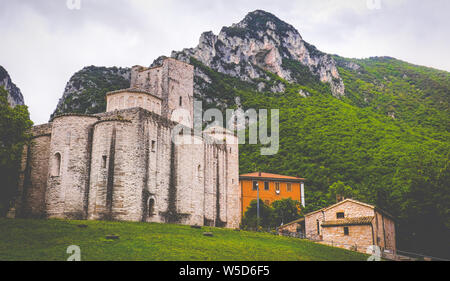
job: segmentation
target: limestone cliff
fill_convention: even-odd
[[[289,66],[289,62],[296,62],[307,67],[312,74],[316,76],[323,82],[330,84],[333,95],[337,97],[344,95],[345,90],[343,81],[340,76],[334,60],[331,56],[320,51],[313,46],[304,41],[298,31],[292,26],[282,21],[268,12],[257,10],[250,13],[240,22],[229,27],[223,27],[218,36],[209,31],[202,34],[197,47],[183,50],[179,52],[173,52],[171,57],[188,62],[193,57],[209,67],[219,72],[239,78],[245,81],[256,83],[256,79],[268,79],[267,71],[275,74],[289,82],[301,83]],[[260,90],[267,90],[274,92],[282,92],[284,89],[282,84],[265,89],[265,83],[257,85]],[[202,77],[205,82],[209,80],[206,74],[197,70],[196,76]]]
[[[8,103],[12,106],[20,105],[24,105],[24,99],[22,94],[20,90],[12,81],[7,71],[1,66],[0,67],[0,87],[4,87],[7,92],[8,92]]]

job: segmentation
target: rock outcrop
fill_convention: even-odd
[[[171,57],[188,62],[193,57],[214,70],[250,82],[260,78],[268,79],[267,72],[273,73],[290,82],[298,82],[286,62],[298,62],[308,68],[312,74],[318,77],[322,81],[330,84],[333,95],[337,97],[344,95],[345,90],[343,82],[338,72],[335,61],[331,56],[320,51],[313,46],[304,41],[298,31],[291,25],[287,24],[268,12],[257,10],[250,13],[240,22],[229,27],[223,27],[219,34],[215,35],[211,31],[203,33],[200,38],[198,46],[194,48],[185,49],[179,52],[174,51]],[[196,74],[208,82],[206,75],[197,70]],[[271,88],[272,92],[283,91],[281,86]]]
[[[8,103],[12,106],[20,105],[24,105],[24,99],[22,94],[20,90],[12,81],[7,71],[1,66],[0,67],[0,87],[4,87],[4,88],[8,93]]]

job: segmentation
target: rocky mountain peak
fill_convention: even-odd
[[[22,94],[20,90],[12,81],[7,71],[1,66],[0,67],[0,87],[4,87],[7,92],[8,92],[8,103],[12,106],[20,105],[24,105],[24,99]]]
[[[261,10],[257,10],[248,14],[243,20],[228,27],[223,27],[217,36],[210,31],[203,33],[200,37],[199,43],[196,48],[185,49],[180,52],[173,52],[171,57],[188,62],[193,57],[214,70],[250,82],[261,78],[265,79],[268,77],[266,71],[273,73],[286,80],[293,83],[300,83],[288,65],[297,64],[307,67],[311,73],[323,82],[330,84],[333,95],[342,96],[345,90],[343,82],[338,72],[335,61],[331,56],[320,51],[303,40],[299,32],[291,25],[281,20],[272,14]],[[275,92],[284,90],[282,85],[268,89]],[[196,75],[201,77],[205,75],[197,71]]]
[[[244,19],[240,22],[231,26],[231,28],[239,28],[246,29],[250,32],[254,32],[271,30],[276,32],[280,34],[286,33],[290,31],[298,34],[299,35],[297,30],[291,25],[281,20],[274,15],[268,12],[261,10],[255,10],[255,11],[248,13]]]

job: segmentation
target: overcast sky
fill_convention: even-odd
[[[240,21],[248,12],[258,9],[269,11],[298,29],[303,38],[323,51],[348,57],[391,56],[413,63],[450,71],[450,16],[450,1],[446,0],[289,0],[258,0],[253,1],[230,0],[80,0],[82,6],[77,10],[77,0],[71,0],[75,4],[67,6],[67,0],[0,0],[0,63],[9,73],[13,81],[21,90],[30,109],[32,120],[37,124],[46,123],[63,92],[67,82],[75,72],[87,65],[128,67],[134,65],[148,65],[160,55],[170,55],[171,51],[196,46],[201,33],[210,30],[217,34],[221,28]]]

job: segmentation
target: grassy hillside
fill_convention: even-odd
[[[257,233],[215,228],[192,229],[188,226],[164,224],[156,224],[125,222],[43,220],[18,220],[0,219],[0,261],[11,260],[66,260],[69,256],[66,252],[67,246],[76,245],[81,247],[81,260],[132,260],[155,261],[295,261],[322,260],[367,260],[367,255],[317,244],[293,238],[280,237],[265,233]],[[106,236],[112,234],[121,236],[119,240],[107,240]],[[215,235],[211,237],[203,236],[204,231],[210,231]],[[88,226],[80,229],[80,223]]]

